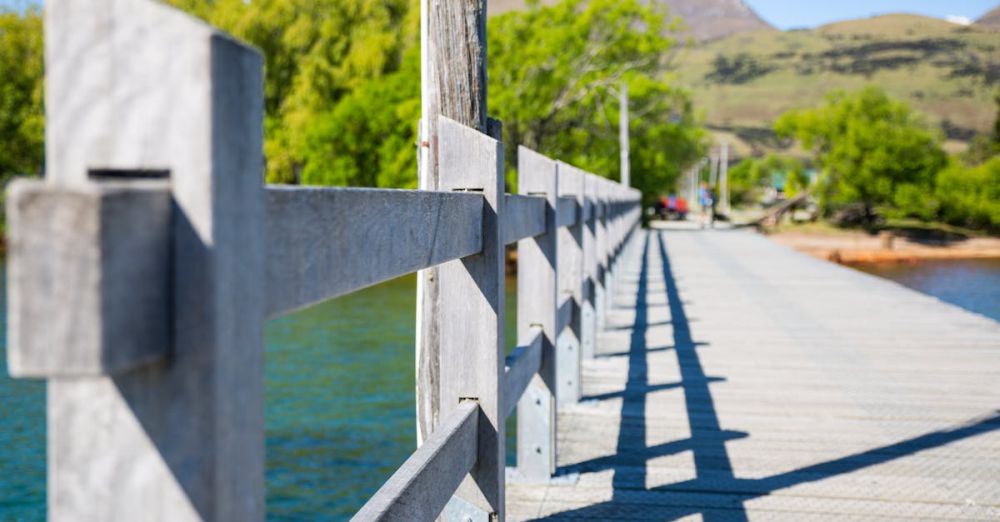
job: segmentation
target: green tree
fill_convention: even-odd
[[[821,204],[826,211],[840,207],[855,204],[860,206],[865,221],[871,225],[879,215],[894,217],[911,216],[929,220],[936,215],[937,205],[933,193],[936,175],[946,164],[947,158],[941,147],[941,133],[929,127],[921,115],[912,110],[904,103],[893,99],[877,88],[872,87],[853,93],[836,92],[828,95],[826,102],[818,108],[791,111],[781,116],[774,126],[780,136],[797,138],[805,148],[813,151],[822,170],[819,180],[819,195]]]
[[[972,228],[982,228],[1000,231],[1000,156],[996,156],[981,165],[969,168],[958,161],[952,161],[948,167],[939,174],[937,181],[937,197],[940,202],[940,216],[942,220],[952,224]]]
[[[419,14],[414,0],[213,0],[167,0],[173,4],[260,48],[266,59],[266,93],[265,152],[268,160],[267,177],[270,182],[297,183],[304,174],[310,155],[314,155],[317,127],[330,127],[326,119],[343,99],[371,82],[399,70],[403,53],[417,43]],[[337,174],[332,171],[321,173],[320,179],[345,179],[346,173]],[[322,167],[312,166],[313,177]]]
[[[420,116],[420,65],[419,48],[413,46],[405,58],[401,69],[378,80],[370,80],[338,102],[331,111],[318,115],[307,136],[302,183],[316,185],[361,186],[393,188],[416,188],[417,161],[416,156],[417,123]]]
[[[42,19],[37,9],[30,8],[21,12],[6,11],[0,6],[0,180],[6,181],[12,176],[21,174],[38,175],[42,172],[44,143]]]
[[[809,179],[802,161],[793,157],[771,154],[763,158],[746,158],[729,171],[729,187],[732,203],[738,205],[750,204],[759,201],[764,189],[783,183],[786,196],[793,196],[809,187]]]
[[[492,115],[503,121],[509,165],[516,165],[516,145],[520,144],[609,178],[617,178],[620,167],[618,138],[619,96],[621,85],[628,84],[630,97],[631,165],[633,183],[649,201],[671,188],[681,169],[704,153],[704,133],[695,120],[689,95],[671,84],[669,73],[674,41],[663,35],[678,22],[668,18],[667,13],[639,0],[565,0],[549,7],[530,1],[528,9],[491,18],[489,26],[489,105]]]

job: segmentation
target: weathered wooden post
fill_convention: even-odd
[[[519,169],[518,191],[524,195],[544,196],[546,200],[546,229],[543,235],[518,241],[518,334],[520,339],[526,338],[532,328],[540,326],[543,330],[542,361],[541,367],[517,405],[517,469],[526,479],[536,481],[546,480],[554,474],[556,469],[556,362],[555,341],[559,332],[558,315],[558,284],[556,270],[558,254],[558,163],[522,146],[518,155]]]
[[[419,186],[421,190],[440,190],[440,136],[437,119],[441,115],[483,133],[487,132],[486,9],[484,0],[421,0],[422,117],[421,121]],[[437,322],[439,293],[436,275],[438,268],[419,271],[417,287],[416,384],[417,436],[419,444],[432,432],[440,417],[439,360],[440,326]]]
[[[171,521],[200,520],[264,520],[263,284],[262,183],[263,60],[255,50],[176,10],[150,0],[48,0],[46,4],[47,181],[24,186],[12,195],[13,230],[9,262],[10,275],[12,372],[19,374],[19,364],[54,353],[68,354],[67,366],[20,373],[48,378],[48,515],[50,520]],[[47,311],[44,324],[30,309]],[[43,328],[61,332],[61,337],[46,337]],[[44,252],[65,254],[58,257],[38,258]],[[165,178],[137,183],[131,178]],[[36,212],[49,205],[52,214]],[[38,339],[54,341],[43,348]]]
[[[596,318],[595,299],[597,275],[597,247],[595,239],[598,209],[597,200],[597,187],[596,176],[589,174],[584,174],[584,215],[586,219],[583,229],[583,243],[582,247],[583,259],[583,293],[581,311],[581,354],[584,359],[594,358],[596,346]]]
[[[559,197],[573,198],[577,218],[574,225],[559,229],[558,236],[557,275],[559,282],[559,300],[569,298],[572,309],[570,322],[567,328],[562,329],[557,338],[557,398],[558,404],[576,403],[580,397],[581,311],[583,300],[582,282],[583,276],[583,231],[585,227],[584,220],[584,176],[581,171],[565,163],[557,162]]]
[[[451,520],[504,520],[505,442],[505,410],[502,401],[502,388],[505,369],[504,348],[504,295],[505,269],[503,232],[504,176],[502,144],[476,130],[443,117],[439,120],[440,144],[440,190],[481,193],[485,201],[481,253],[440,265],[437,276],[439,295],[437,316],[440,374],[440,414],[443,419],[464,401],[477,401],[481,409],[478,432],[478,454],[475,466],[445,510],[445,518]]]
[[[608,179],[595,176],[596,188],[595,186],[597,215],[595,219],[595,245],[596,257],[595,300],[596,327],[597,333],[605,328],[607,277],[609,242],[607,236],[608,215],[610,211],[607,196],[609,189]]]

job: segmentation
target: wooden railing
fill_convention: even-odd
[[[518,472],[528,480],[546,480],[556,471],[556,407],[579,399],[580,357],[591,355],[620,253],[639,220],[638,192],[521,148],[517,195],[504,194],[503,144],[443,117],[439,120],[441,192],[264,186],[262,168],[262,60],[256,52],[171,9],[152,2],[117,2],[111,13],[82,4],[65,4],[46,18],[48,65],[47,180],[16,182],[8,197],[9,368],[13,376],[48,379],[48,503],[50,520],[262,520],[264,515],[263,328],[264,320],[418,270],[438,266],[439,304],[420,313],[439,315],[440,382],[434,391],[441,399],[440,418],[432,434],[356,515],[357,520],[432,520],[443,512],[446,518],[503,519],[505,418],[518,410]],[[515,243],[518,250],[518,349],[503,358],[504,246]],[[106,49],[80,61],[76,49]]]

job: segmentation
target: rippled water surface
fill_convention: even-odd
[[[415,276],[402,278],[269,322],[265,329],[267,357],[267,499],[268,521],[344,520],[354,514],[415,448],[414,373]],[[0,424],[0,520],[45,520],[45,387],[43,383],[9,379],[6,369],[6,298],[0,311],[0,346],[0,402],[3,414]],[[514,281],[507,281],[508,345],[513,344]]]
[[[936,297],[944,301],[1000,321],[1000,259],[981,259],[979,260],[956,260],[924,261],[913,263],[858,265],[854,268],[882,277],[896,281],[906,286]]]

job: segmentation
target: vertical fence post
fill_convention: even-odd
[[[607,203],[608,182],[605,178],[595,177],[596,186],[595,190],[597,214],[595,221],[595,248],[596,256],[595,299],[596,327],[597,333],[605,328],[606,307],[608,244],[607,230],[608,216],[610,209]]]
[[[573,311],[569,326],[558,333],[556,350],[557,372],[557,400],[559,405],[578,402],[580,395],[581,320],[583,263],[584,197],[583,174],[578,170],[562,162],[557,162],[559,196],[571,196],[575,199],[577,212],[577,222],[572,226],[560,229],[558,233],[559,238],[557,258],[557,275],[559,283],[559,300],[568,297],[572,299]]]
[[[421,190],[440,190],[438,116],[442,115],[481,132],[487,132],[486,6],[483,0],[421,0],[421,70],[422,112],[419,154],[419,186]],[[418,445],[434,430],[440,417],[439,360],[440,325],[434,321],[441,315],[437,311],[440,291],[437,287],[437,267],[419,271],[417,279],[416,385],[417,437]]]
[[[172,233],[172,303],[163,303],[163,313],[171,318],[170,360],[116,375],[50,380],[48,388],[48,520],[179,521],[264,519],[264,418],[262,325],[264,321],[262,216],[263,202],[263,61],[257,52],[185,14],[154,1],[54,0],[46,3],[47,178],[52,185],[79,186],[91,183],[88,172],[168,172],[174,202]]]
[[[556,265],[558,253],[557,217],[558,199],[558,173],[556,162],[521,146],[518,156],[518,191],[524,195],[542,196],[546,198],[546,229],[543,235],[518,241],[518,308],[518,337],[524,340],[532,327],[540,326],[543,330],[542,361],[540,369],[519,401],[517,408],[517,467],[522,476],[530,480],[546,480],[556,472],[556,415],[555,402],[556,380],[555,340],[558,334],[557,315],[558,299]]]
[[[596,335],[595,296],[597,273],[597,257],[595,239],[595,232],[597,220],[596,176],[589,174],[584,174],[584,194],[586,222],[583,231],[583,275],[582,280],[583,292],[581,312],[581,352],[584,359],[594,358],[595,353]]]
[[[445,519],[504,520],[505,442],[504,425],[505,415],[501,389],[505,369],[504,346],[504,300],[505,266],[502,228],[504,198],[503,151],[502,144],[486,135],[442,116],[439,120],[440,153],[439,157],[441,190],[481,193],[484,197],[484,212],[481,253],[440,265],[438,272],[439,301],[437,322],[440,334],[440,414],[443,419],[465,400],[476,400],[481,408],[478,431],[478,454],[475,466],[445,510]]]

